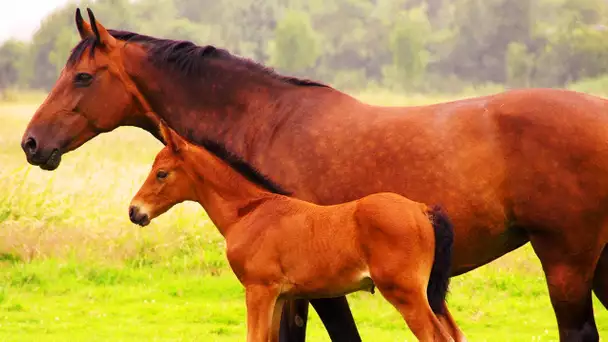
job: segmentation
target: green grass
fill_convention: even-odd
[[[143,229],[130,223],[127,216],[128,203],[144,179],[161,144],[143,131],[133,128],[122,128],[97,138],[65,156],[62,165],[54,172],[46,172],[28,165],[19,146],[21,135],[37,104],[17,103],[0,103],[0,204],[0,341],[243,341],[245,334],[245,312],[243,290],[227,265],[223,251],[223,241],[201,208],[191,203],[179,205]],[[449,305],[460,326],[471,341],[557,341],[556,325],[540,266],[530,247],[526,246],[482,268],[453,279]],[[378,294],[359,293],[348,296],[361,334],[366,341],[414,340],[398,313]],[[365,101],[387,105],[418,104],[450,100],[455,98],[398,97],[391,94],[360,94]],[[312,309],[308,331],[309,341],[328,341],[328,335]],[[594,299],[596,317],[602,338],[608,338],[608,311]]]

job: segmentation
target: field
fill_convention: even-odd
[[[65,155],[61,166],[53,173],[28,166],[19,145],[22,133],[39,100],[35,98],[11,103],[0,103],[0,301],[0,341],[243,341],[245,334],[245,314],[243,290],[227,266],[223,252],[223,241],[200,207],[192,203],[179,205],[147,227],[141,228],[130,223],[127,213],[128,203],[148,172],[154,156],[162,145],[146,133],[134,128],[122,128],[94,139],[75,152]],[[557,341],[556,323],[539,263],[529,245],[522,248],[484,267],[453,279],[448,306],[470,341]],[[379,294],[357,293],[348,297],[364,341],[415,340],[398,314]],[[366,101],[385,104],[425,104],[447,99],[418,97],[400,98],[388,95],[362,94]],[[330,340],[320,321],[312,309],[308,332],[310,342]],[[608,338],[608,311],[594,298],[596,318],[603,339]]]

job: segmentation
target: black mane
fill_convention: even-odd
[[[283,189],[248,163],[239,156],[227,150],[225,146],[218,142],[207,139],[204,139],[196,144],[199,145],[225,162],[232,168],[250,181],[262,187],[271,192],[288,196],[292,194]]]
[[[121,41],[141,43],[147,48],[150,61],[160,68],[172,67],[173,69],[189,76],[201,75],[205,68],[205,61],[212,58],[232,62],[237,66],[253,71],[257,71],[290,84],[304,86],[330,87],[328,85],[305,79],[280,75],[270,68],[264,66],[252,60],[234,55],[226,50],[209,45],[205,46],[199,46],[189,41],[174,40],[157,38],[127,31],[113,30],[107,30],[113,37]],[[96,37],[89,37],[80,41],[73,49],[68,59],[68,64],[72,65],[82,58],[87,49],[93,58],[97,43]]]
[[[233,55],[226,50],[210,46],[198,46],[192,42],[161,39],[125,31],[109,30],[110,34],[118,40],[140,43],[147,48],[149,60],[160,68],[170,67],[184,75],[202,75],[206,66],[205,61],[212,58],[219,59],[235,63],[235,67],[241,67],[248,70],[261,72],[274,78],[294,85],[307,86],[330,87],[313,81],[279,75],[272,70],[251,60]],[[250,181],[274,193],[285,195],[292,195],[282,188],[245,161],[239,156],[227,150],[223,144],[207,139],[189,139],[198,145],[203,147],[226,163]],[[97,40],[93,37],[89,37],[80,41],[72,51],[67,63],[73,65],[83,57],[86,51],[90,51],[90,57],[94,56]]]

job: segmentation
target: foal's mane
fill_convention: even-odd
[[[271,192],[288,196],[292,194],[283,189],[239,156],[227,150],[225,146],[219,142],[207,139],[200,140],[196,143],[226,163],[234,170],[243,176],[248,180],[258,185]]]
[[[248,71],[256,71],[260,73],[290,84],[300,86],[314,86],[331,88],[330,86],[311,80],[281,75],[277,73],[271,68],[266,67],[252,60],[232,54],[226,50],[209,45],[199,46],[189,41],[165,39],[157,38],[127,31],[111,30],[107,31],[115,38],[122,41],[140,43],[147,48],[149,60],[159,68],[171,68],[189,77],[202,76],[208,66],[205,62],[212,59],[233,63],[235,67],[239,67]],[[68,65],[73,65],[82,58],[86,51],[90,51],[89,57],[94,57],[97,40],[93,37],[87,37],[79,42],[72,51],[68,59]]]

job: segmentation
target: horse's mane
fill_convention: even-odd
[[[140,43],[147,48],[149,60],[160,68],[171,68],[190,77],[201,76],[208,66],[205,62],[212,58],[233,63],[235,67],[239,67],[251,71],[256,71],[287,83],[300,86],[331,87],[315,81],[288,76],[284,76],[277,73],[271,68],[266,67],[250,59],[234,55],[226,50],[209,45],[199,46],[189,41],[165,39],[157,38],[127,31],[113,30],[107,30],[113,37],[123,41]],[[87,37],[79,42],[72,51],[68,59],[68,64],[73,65],[82,58],[86,51],[90,50],[90,57],[94,56],[97,40],[93,37]]]
[[[235,68],[239,67],[251,71],[255,71],[290,84],[301,86],[307,86],[330,87],[313,81],[280,75],[273,70],[251,60],[234,55],[224,49],[217,48],[213,46],[200,46],[188,41],[180,41],[157,38],[126,31],[108,30],[110,34],[118,40],[140,43],[147,49],[149,60],[159,68],[170,68],[182,74],[190,77],[203,76],[208,65],[204,63],[210,59],[215,59],[233,63]],[[207,139],[192,140],[222,160],[250,181],[274,193],[286,195],[291,195],[239,156],[231,152],[221,143]],[[89,56],[93,59],[97,42],[96,37],[89,37],[80,41],[73,49],[68,59],[68,64],[73,65],[83,57],[86,51],[90,51]]]

